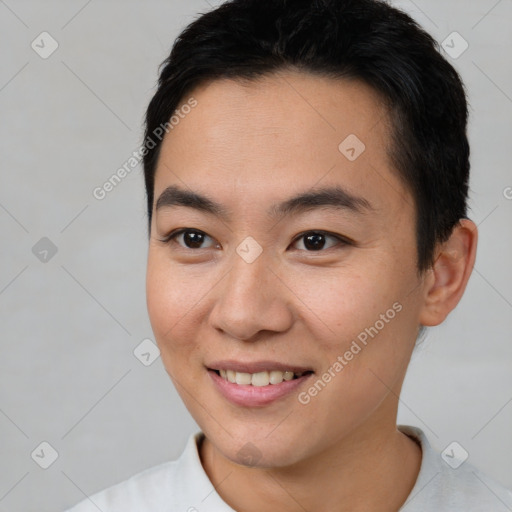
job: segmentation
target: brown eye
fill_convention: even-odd
[[[208,247],[214,247],[219,245],[214,243],[213,239],[203,232],[198,230],[187,228],[183,228],[173,232],[162,241],[166,243],[174,242],[186,249],[196,249],[209,248],[202,246],[205,240],[211,240],[213,244]]]
[[[201,248],[201,245],[204,243],[205,235],[202,233],[191,231],[186,232],[182,233],[183,239],[182,239],[186,247],[194,249]]]
[[[296,238],[295,243],[302,241],[304,249],[309,252],[320,251],[324,249],[328,249],[337,245],[343,246],[348,243],[339,236],[321,231],[310,231],[301,234]],[[329,242],[330,239],[335,242]]]

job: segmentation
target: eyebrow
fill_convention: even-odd
[[[359,214],[374,212],[375,208],[364,198],[350,193],[340,186],[330,186],[304,192],[290,198],[280,203],[273,205],[266,211],[270,218],[280,218],[291,215],[296,215],[318,209],[331,209],[348,211]],[[222,205],[212,199],[198,193],[180,188],[174,184],[164,190],[157,200],[155,208],[156,211],[165,207],[180,206],[192,208],[207,214],[211,214],[229,222],[231,218],[230,212]]]

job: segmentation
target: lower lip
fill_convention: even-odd
[[[207,370],[217,388],[223,396],[233,403],[237,405],[249,407],[262,406],[269,404],[294,392],[300,386],[313,375],[312,373],[278,384],[270,384],[266,386],[240,385],[227,381],[212,370]]]

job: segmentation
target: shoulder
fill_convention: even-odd
[[[484,512],[489,511],[512,510],[512,492],[496,481],[489,477],[465,460],[468,453],[458,444],[451,445],[441,454],[432,448],[422,430],[416,427],[400,425],[399,430],[413,438],[421,445],[423,454],[420,471],[415,485],[400,512],[418,512],[434,510],[438,512],[459,511],[470,512],[475,511]]]
[[[138,512],[144,510],[158,511],[168,510],[169,504],[173,497],[172,488],[175,480],[177,461],[162,464],[138,473],[129,479],[99,492],[85,499],[66,512],[96,512],[100,510],[104,512]],[[166,503],[166,508],[162,507]]]
[[[86,498],[66,512],[114,512],[160,512],[179,509],[184,501],[188,501],[187,496],[192,486],[192,480],[197,469],[197,440],[203,434],[199,432],[190,436],[186,446],[180,458],[174,461],[166,462],[143,471],[122,482],[105,489]]]

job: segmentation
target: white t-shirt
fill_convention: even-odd
[[[127,480],[95,494],[68,510],[68,512],[160,512],[235,512],[222,499],[215,490],[201,464],[197,444],[203,435],[201,431],[189,436],[186,447],[178,460],[164,463],[141,472]],[[397,429],[420,442],[422,450],[422,460],[419,474],[415,484],[400,512],[501,512],[512,511],[512,492],[486,476],[466,461],[460,464],[462,458],[456,458],[464,453],[456,444],[445,451],[444,458],[432,448],[422,430],[416,427],[399,425]]]

